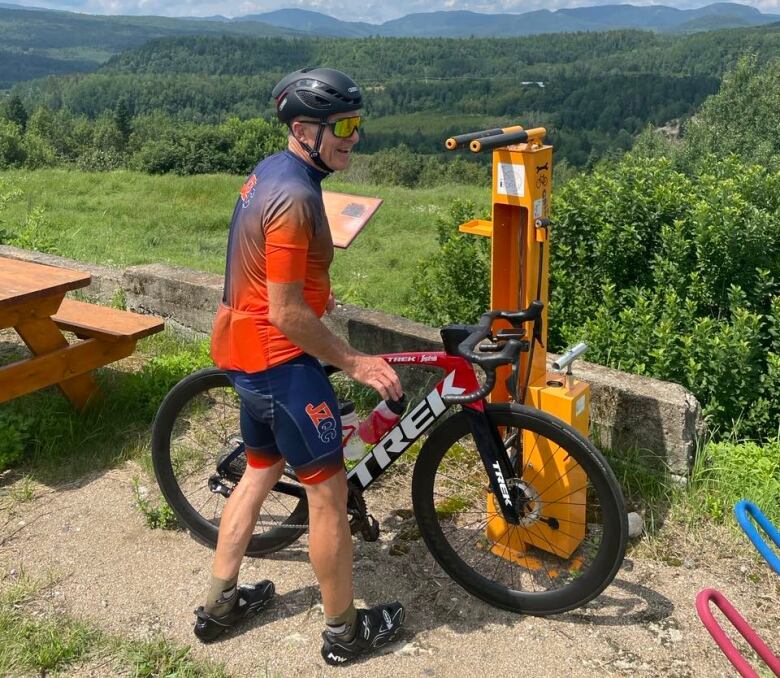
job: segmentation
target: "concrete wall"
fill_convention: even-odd
[[[575,376],[591,384],[591,422],[599,444],[617,450],[637,447],[651,457],[663,460],[675,475],[685,476],[694,455],[697,440],[703,429],[700,404],[692,394],[679,385],[625,373],[579,360],[575,365]],[[222,295],[222,276],[157,264],[131,267],[122,271],[0,245],[0,255],[89,271],[93,275],[92,285],[84,291],[86,296],[100,303],[109,303],[121,291],[129,309],[164,316],[171,326],[209,335],[215,309]],[[438,330],[392,315],[348,305],[340,305],[325,321],[331,329],[358,349],[373,353],[419,350],[441,350]],[[418,368],[399,368],[406,389],[415,393],[431,388],[441,375],[436,371],[426,372]],[[558,357],[548,354],[550,362]]]

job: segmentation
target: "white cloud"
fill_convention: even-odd
[[[447,10],[465,10],[487,13],[498,13],[502,12],[519,13],[542,9],[554,10],[566,7],[578,7],[612,3],[617,0],[399,0],[393,3],[359,0],[231,0],[219,2],[215,0],[181,0],[175,4],[165,0],[9,0],[24,6],[34,6],[96,14],[149,14],[169,16],[209,16],[213,15],[236,16],[261,13],[284,8],[294,7],[322,12],[343,20],[362,21],[377,23],[413,13]],[[740,3],[755,7],[765,13],[780,13],[780,0],[753,0]],[[700,7],[709,3],[698,0],[679,0],[668,5],[683,9]],[[631,0],[633,5],[667,4],[645,0]]]

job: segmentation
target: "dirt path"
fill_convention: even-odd
[[[585,610],[545,619],[519,616],[498,611],[468,596],[442,573],[420,542],[410,542],[409,553],[394,557],[388,552],[399,520],[389,509],[410,505],[408,489],[394,488],[395,502],[367,500],[384,527],[381,539],[373,544],[356,541],[356,591],[368,602],[399,599],[407,604],[408,624],[404,637],[382,655],[360,664],[333,670],[342,676],[467,676],[490,671],[519,676],[525,670],[536,677],[585,676],[617,676],[722,677],[735,675],[696,617],[692,599],[699,590],[710,585],[724,592],[774,649],[780,647],[780,591],[753,583],[753,573],[760,567],[748,546],[713,560],[698,547],[676,568],[648,558],[629,557],[614,584]],[[212,554],[184,533],[148,529],[133,501],[131,481],[141,469],[133,463],[58,490],[37,485],[36,498],[0,512],[0,588],[23,572],[40,579],[53,575],[58,582],[47,592],[63,611],[124,637],[150,639],[159,634],[183,644],[193,644],[195,656],[222,662],[237,676],[316,676],[331,672],[318,657],[322,619],[318,590],[306,557],[305,540],[269,559],[244,561],[242,581],[272,578],[279,593],[272,607],[237,634],[209,647],[192,642],[193,609],[202,602]]]

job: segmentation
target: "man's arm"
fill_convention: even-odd
[[[273,283],[268,281],[269,322],[284,334],[296,345],[309,354],[325,362],[340,368],[352,378],[377,390],[384,399],[399,399],[403,391],[398,376],[391,366],[382,358],[365,354],[354,349],[330,331],[306,303],[303,294],[303,282]]]

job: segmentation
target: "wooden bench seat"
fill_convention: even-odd
[[[158,317],[140,314],[64,298],[57,312],[52,318],[59,328],[75,333],[78,337],[89,337],[110,341],[137,340],[160,331],[164,328],[164,321]]]

